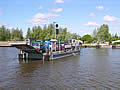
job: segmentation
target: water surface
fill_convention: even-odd
[[[18,50],[15,48],[8,48],[4,47],[6,48],[0,48],[0,89],[13,89],[18,90],[16,89],[27,90],[40,90],[38,89],[44,90],[48,90],[59,89],[63,90],[68,89],[79,90],[79,89],[92,90],[100,89],[101,90],[119,90],[120,88],[120,49],[104,49],[86,48],[82,48],[81,51],[80,55],[67,57],[62,59],[58,59],[53,61],[45,61],[45,62],[38,60],[28,61],[30,62],[19,61],[18,58],[17,53],[18,55]]]

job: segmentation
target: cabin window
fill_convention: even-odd
[[[32,43],[32,46],[35,46],[35,43]]]

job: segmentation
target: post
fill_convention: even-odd
[[[53,22],[53,24],[55,28],[55,41],[56,39],[56,28],[55,23],[57,22]],[[56,51],[56,40],[55,42],[55,53]]]
[[[25,57],[25,53],[23,53],[23,60]]]
[[[56,27],[55,29],[55,41],[56,39]],[[55,42],[55,53],[56,51],[56,40]]]
[[[60,38],[59,40],[59,54],[60,52]]]
[[[77,49],[77,44],[75,42],[75,52]]]
[[[30,59],[29,58],[29,54],[27,52],[26,54],[26,60]]]
[[[53,57],[53,43],[51,41],[51,47],[50,58],[52,61]]]
[[[21,54],[21,50],[19,48],[19,54]]]
[[[43,62],[44,60],[44,54],[43,56]]]
[[[59,54],[60,52],[60,37],[59,39]]]

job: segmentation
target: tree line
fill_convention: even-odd
[[[52,24],[48,25],[49,26],[45,25],[44,25],[43,29],[41,26],[34,26],[32,29],[28,28],[26,38],[35,38],[35,40],[46,40],[55,39],[55,26]],[[75,33],[71,33],[67,31],[67,28],[59,28],[59,33],[60,34],[56,35],[56,39],[58,40],[61,39],[61,41],[65,41],[70,42],[70,41],[72,38],[79,39],[80,39],[80,35]]]
[[[106,24],[104,24],[102,25],[98,28],[94,30],[92,35],[86,34],[88,35],[85,35],[80,39],[87,42],[85,43],[99,42],[110,42],[111,44],[111,42],[116,40],[120,40],[120,38],[117,34],[117,32],[115,35],[111,35],[111,33],[109,31],[109,26]]]
[[[0,41],[9,41],[13,40],[20,41],[25,40],[25,38],[34,38],[36,40],[46,40],[55,39],[55,26],[52,24],[48,25],[44,25],[43,27],[39,26],[35,26],[31,28],[28,28],[27,31],[26,37],[23,37],[23,33],[22,29],[16,28],[8,29],[4,26],[1,26],[0,29]],[[68,32],[67,28],[61,28],[60,26],[59,30],[59,34],[57,36],[56,34],[56,38],[57,40],[61,39],[61,41],[65,41],[70,42],[70,40],[74,38],[75,39],[79,39],[87,43],[98,42],[111,42],[116,40],[120,40],[120,38],[117,34],[113,35],[110,34],[109,30],[109,26],[106,24],[101,25],[99,28],[98,28],[94,30],[92,35],[87,34],[82,37],[80,37],[80,35],[76,33],[72,33]]]
[[[19,28],[14,29],[14,28],[11,30],[4,27],[6,26],[1,26],[0,29],[0,41],[6,41],[17,40],[21,41],[24,40],[22,29],[17,29]]]
[[[35,26],[31,28],[28,28],[27,31],[26,37],[23,37],[23,33],[22,29],[16,28],[8,29],[4,26],[1,26],[0,29],[0,41],[22,41],[26,39],[24,38],[34,38],[36,40],[46,40],[55,39],[55,26],[52,24],[48,25],[44,25],[43,28],[40,26]],[[80,39],[80,35],[75,33],[71,33],[67,31],[67,28],[59,28],[59,33],[60,34],[56,35],[56,39],[58,40],[61,39],[61,41],[67,41],[69,42],[72,38],[79,39]]]

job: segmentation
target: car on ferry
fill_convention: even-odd
[[[36,41],[32,41],[32,46],[38,50],[42,52],[45,52],[45,48],[44,41],[42,40],[34,40]]]
[[[42,52],[45,52],[45,49],[44,40],[36,40],[33,38],[27,38],[25,39],[27,43],[27,45],[29,45]]]

